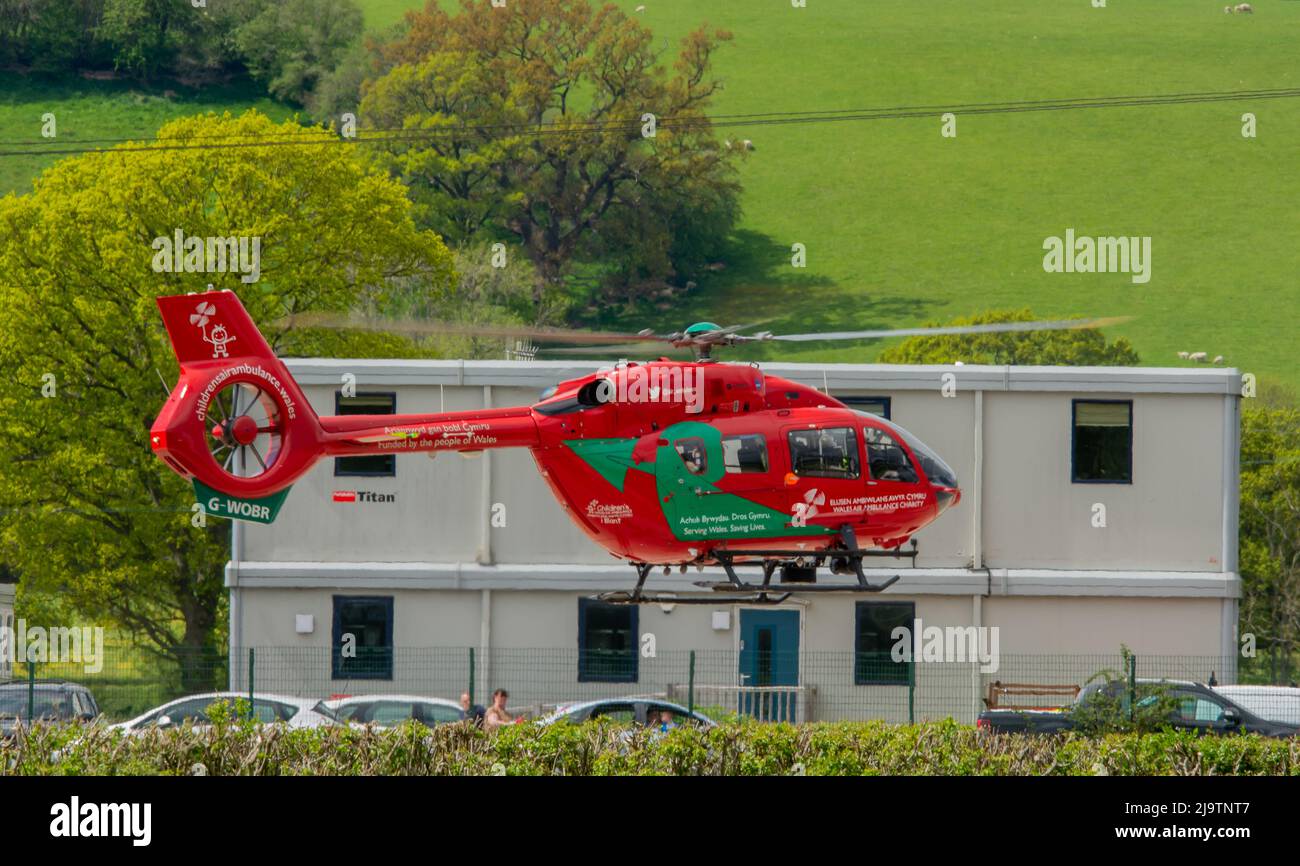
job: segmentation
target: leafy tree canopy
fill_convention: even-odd
[[[165,396],[161,378],[174,383],[178,371],[153,300],[157,296],[204,290],[209,283],[236,291],[277,351],[311,354],[343,344],[351,354],[391,355],[399,338],[291,331],[283,322],[293,313],[391,303],[394,280],[404,280],[403,292],[441,293],[453,280],[451,255],[436,234],[416,228],[403,187],[359,159],[356,151],[325,131],[274,123],[252,111],[240,117],[208,115],[164,125],[153,143],[72,157],[44,172],[29,195],[0,198],[0,306],[0,365],[9,374],[0,402],[0,559],[21,573],[25,590],[59,593],[81,614],[122,626],[164,652],[209,647],[222,598],[227,525],[213,518],[204,529],[191,526],[191,492],[150,451],[147,432]],[[246,284],[239,273],[156,272],[157,238],[172,239],[179,228],[187,237],[260,237],[260,280]],[[252,139],[302,142],[292,145],[170,150],[188,143],[246,143]]]
[[[880,356],[881,362],[903,364],[952,364],[960,361],[966,364],[1016,365],[1121,366],[1138,365],[1138,355],[1127,339],[1120,338],[1109,344],[1099,329],[1052,330],[955,335],[913,336],[883,351]],[[971,317],[960,317],[944,324],[950,326],[1039,321],[1043,318],[1035,315],[1028,309],[985,312]]]
[[[1240,632],[1254,634],[1258,650],[1268,652],[1283,668],[1279,675],[1289,676],[1291,661],[1300,650],[1300,410],[1294,405],[1257,405],[1247,400],[1242,412],[1239,567],[1243,582]]]
[[[682,231],[722,239],[738,214],[732,152],[717,141],[705,112],[720,85],[709,76],[712,54],[731,34],[703,26],[685,37],[669,74],[651,32],[611,4],[593,10],[585,0],[531,0],[495,8],[489,0],[466,0],[454,15],[434,3],[407,15],[405,33],[379,49],[390,70],[365,86],[360,116],[369,127],[407,131],[384,151],[384,163],[409,186],[427,224],[454,242],[480,232],[518,237],[544,282],[559,279],[574,259],[616,249],[629,252],[628,268],[668,276],[681,264],[700,257],[700,241],[681,238]],[[648,136],[648,115],[654,115],[654,136]],[[684,219],[697,210],[709,219]]]

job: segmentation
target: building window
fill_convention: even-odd
[[[1072,481],[1082,483],[1132,483],[1132,401],[1106,401],[1074,400],[1072,404]]]
[[[729,474],[740,473],[766,473],[769,469],[768,451],[765,436],[758,434],[741,434],[722,437],[721,443],[725,472]]]
[[[395,476],[396,455],[391,453],[362,456],[335,457],[334,476],[364,476],[368,477]],[[395,392],[358,393],[353,396],[347,397],[336,391],[336,415],[390,415],[395,413]]]
[[[859,462],[856,438],[853,429],[848,427],[790,431],[788,437],[792,469],[798,476],[854,479],[859,477]]]
[[[578,601],[578,647],[579,651],[578,680],[582,682],[636,682],[638,678],[638,606],[613,604],[581,597]]]
[[[393,676],[393,598],[389,596],[333,596],[333,634],[332,679],[368,679],[391,680]]]
[[[905,627],[908,631],[906,641],[911,642],[915,618],[915,604],[911,602],[886,602],[862,601],[856,603],[855,626],[854,684],[859,685],[909,685],[912,675],[912,661],[894,661],[893,650],[899,639],[894,633],[896,628]]]
[[[879,396],[846,396],[832,395],[841,402],[853,409],[875,415],[887,419],[891,418],[891,402],[892,398]]]

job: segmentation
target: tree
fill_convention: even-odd
[[[0,198],[0,307],[0,366],[8,373],[0,407],[0,560],[21,573],[26,591],[59,593],[79,614],[120,626],[180,662],[195,684],[197,653],[212,649],[224,596],[222,567],[227,555],[228,524],[213,517],[204,528],[192,526],[188,485],[152,455],[147,433],[164,397],[160,377],[175,382],[176,366],[154,303],[154,296],[202,290],[210,283],[236,291],[277,351],[312,353],[322,335],[288,329],[286,316],[313,310],[347,310],[382,293],[392,279],[418,280],[427,287],[450,285],[451,256],[436,234],[416,228],[402,186],[361,161],[354,149],[323,130],[274,123],[251,111],[238,118],[211,115],[170,122],[144,150],[122,148],[70,158],[45,171],[29,196]],[[260,237],[260,280],[245,284],[238,273],[156,272],[156,238],[173,238],[179,228],[187,237]],[[191,144],[247,143],[251,137],[295,144],[203,149],[166,149]]]
[[[637,266],[665,277],[673,271],[669,253],[694,246],[674,242],[674,217],[697,205],[715,217],[688,227],[726,234],[736,214],[732,152],[717,142],[705,111],[720,85],[709,77],[712,54],[731,34],[703,26],[686,36],[670,76],[663,68],[650,31],[610,4],[595,10],[584,0],[530,0],[495,8],[490,0],[466,0],[458,14],[448,14],[431,1],[422,12],[408,13],[405,33],[379,50],[390,71],[364,87],[360,117],[372,128],[404,130],[384,151],[385,164],[409,185],[427,223],[454,242],[482,232],[517,235],[545,283],[559,280],[575,257],[629,245],[641,253]]]
[[[1268,652],[1274,680],[1290,678],[1292,661],[1300,650],[1300,410],[1293,405],[1247,406],[1242,410],[1241,444],[1239,568],[1244,586],[1240,620],[1241,633],[1254,635],[1258,648]]]
[[[78,66],[102,64],[109,59],[107,53],[97,49],[92,33],[102,14],[103,0],[0,0],[0,66],[27,67],[40,72],[64,72]]]
[[[1131,366],[1139,364],[1139,357],[1127,339],[1120,338],[1109,344],[1096,328],[953,335],[913,336],[882,352],[879,359],[884,363],[911,364],[952,364],[958,361],[968,364],[1007,365]],[[954,326],[1037,321],[1042,319],[1026,309],[1015,311],[993,311],[970,317],[960,317],[946,324]]]
[[[253,77],[265,83],[269,93],[276,98],[305,104],[322,80],[329,76],[360,40],[363,23],[362,12],[353,0],[286,0],[265,5],[258,14],[238,29],[234,40],[239,52]]]
[[[189,39],[201,27],[201,18],[186,0],[104,0],[102,19],[95,31],[96,36],[114,46],[114,63],[117,68],[147,79],[170,67]]]

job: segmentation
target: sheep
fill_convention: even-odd
[[[1236,6],[1234,10],[1236,13],[1253,14],[1253,7],[1248,3],[1241,3]]]
[[[1188,360],[1190,352],[1185,351],[1179,351],[1177,354],[1180,359],[1185,361]]]
[[[1213,360],[1213,364],[1217,366],[1221,366],[1224,362],[1224,357],[1221,355],[1217,355]]]
[[[637,13],[643,13],[646,9],[646,5],[639,5],[633,10]]]
[[[752,141],[747,139],[740,142],[742,149],[746,151],[752,151],[755,149]]]
[[[1230,5],[1224,7],[1224,14],[1232,14],[1234,11],[1234,7]]]
[[[1202,351],[1189,354],[1189,360],[1196,363],[1202,363],[1206,361],[1208,357],[1207,353]]]

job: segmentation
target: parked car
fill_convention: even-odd
[[[1189,681],[1139,679],[1137,683],[1137,706],[1150,706],[1166,695],[1177,703],[1167,721],[1175,729],[1193,730],[1200,734],[1228,734],[1253,733],[1273,737],[1295,736],[1300,730],[1296,725],[1279,723],[1262,718],[1206,685]],[[977,728],[1000,733],[1054,734],[1076,729],[1090,701],[1121,699],[1128,686],[1123,680],[1105,683],[1091,683],[1080,692],[1073,705],[1057,710],[985,710],[977,719]]]
[[[18,723],[26,724],[30,722],[29,709],[33,711],[35,720],[61,722],[81,721],[86,722],[92,721],[100,715],[99,707],[89,689],[77,683],[59,680],[36,680],[33,687],[27,680],[12,680],[0,683],[0,737],[9,737]]]
[[[314,705],[313,711],[340,723],[359,725],[369,724],[381,727],[390,727],[412,719],[428,727],[465,720],[465,714],[458,703],[450,700],[420,696],[398,695],[364,695],[319,701]]]
[[[1292,725],[1300,726],[1300,688],[1279,686],[1243,685],[1224,685],[1214,687],[1215,691],[1260,717],[1269,721]]]
[[[551,724],[562,721],[577,723],[600,718],[627,724],[635,724],[647,727],[677,726],[687,724],[715,727],[717,723],[698,712],[692,712],[682,706],[660,699],[640,697],[630,697],[589,701],[559,706],[555,711],[539,720],[541,724]]]
[[[135,732],[153,728],[169,728],[189,722],[197,726],[209,725],[207,710],[213,703],[224,702],[230,707],[233,715],[236,699],[247,699],[247,693],[224,691],[187,696],[157,707],[131,720],[110,726],[111,729]],[[317,703],[316,699],[271,695],[255,695],[252,706],[253,715],[256,721],[264,723],[282,723],[294,728],[317,727],[334,723],[331,719],[316,712],[313,708]]]

